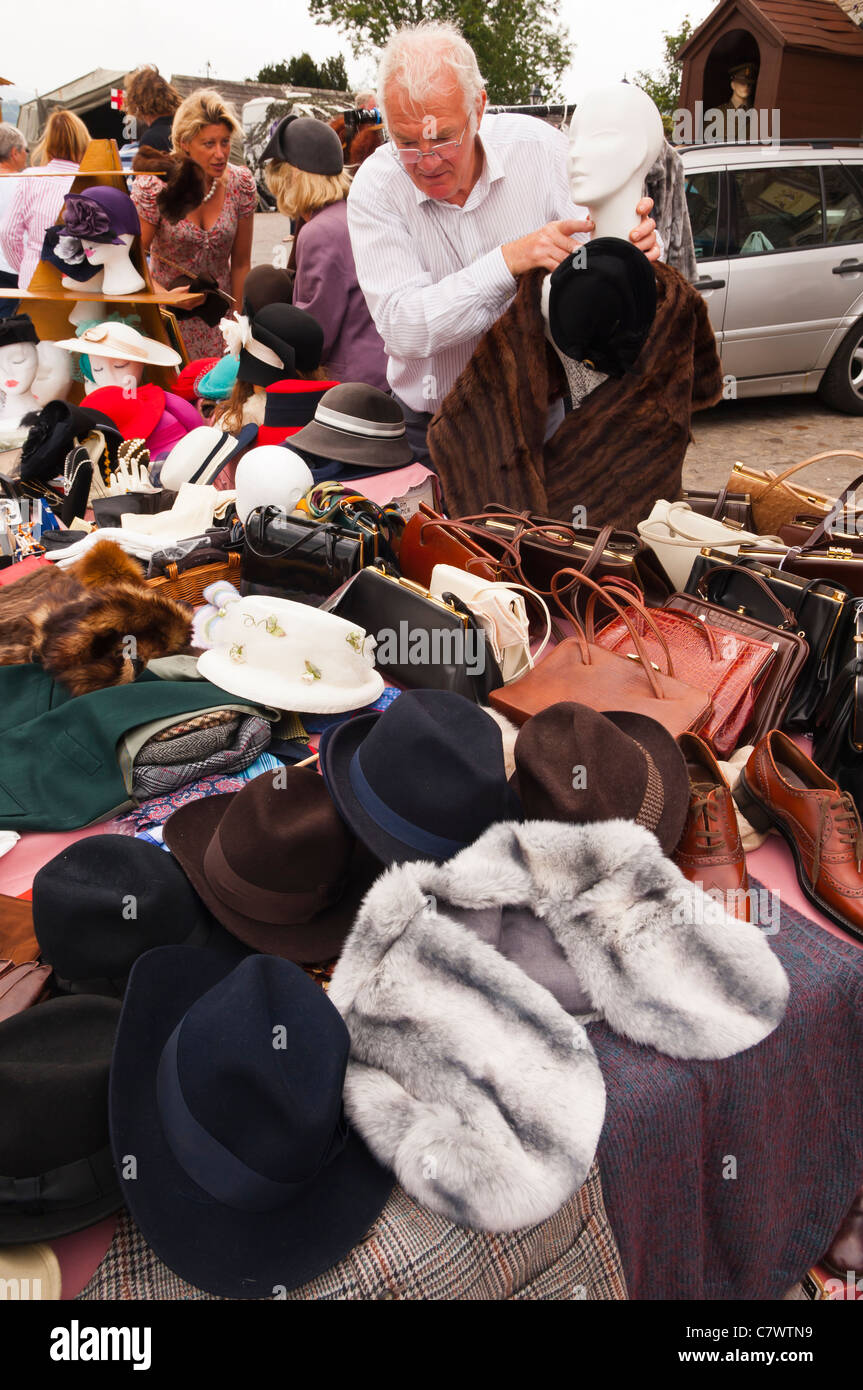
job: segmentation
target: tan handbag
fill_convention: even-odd
[[[809,491],[786,480],[810,464],[832,458],[852,458],[863,461],[863,453],[852,450],[830,450],[811,457],[776,474],[773,470],[757,471],[740,462],[734,464],[728,483],[729,490],[749,493],[756,530],[760,533],[776,535],[781,526],[791,523],[798,514],[805,513],[823,517],[829,515],[837,503],[837,498],[817,491]]]
[[[628,612],[605,589],[575,569],[560,570],[552,579],[552,593],[573,628],[575,636],[565,639],[523,677],[489,694],[491,706],[518,724],[559,701],[574,701],[600,712],[624,710],[644,714],[656,720],[675,737],[686,731],[697,732],[713,714],[713,702],[708,692],[677,679],[666,640],[647,610],[629,599],[658,640],[668,670],[664,673],[654,666]],[[588,641],[582,626],[559,599],[558,591],[568,586],[574,601],[572,581],[593,591],[625,621],[636,655],[624,658]]]

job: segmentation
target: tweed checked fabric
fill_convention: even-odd
[[[237,714],[224,723],[176,733],[173,737],[166,739],[158,736],[147,741],[140,749],[136,759],[137,765],[172,765],[182,762],[204,761],[211,753],[224,749],[232,743],[234,734],[240,724],[241,716]]]
[[[790,979],[791,993],[785,1020],[761,1044],[725,1061],[679,1061],[625,1041],[600,1023],[587,1027],[607,1085],[607,1116],[597,1152],[609,1218],[618,1239],[630,1296],[634,1299],[778,1299],[802,1277],[829,1245],[863,1179],[863,1089],[859,1074],[863,1049],[863,947],[842,941],[786,907],[770,943]]]
[[[256,715],[244,717],[229,747],[215,750],[195,761],[187,761],[169,765],[163,762],[152,764],[142,763],[136,758],[132,772],[134,797],[139,801],[163,795],[185,785],[215,774],[227,775],[240,772],[251,764],[269,745],[271,737],[270,722]],[[203,739],[220,735],[218,728],[187,736]]]
[[[212,710],[178,723],[155,734],[148,744],[169,741],[196,730],[213,728],[225,725],[235,725],[239,718],[232,710]]]
[[[344,1261],[306,1285],[282,1295],[287,1301],[420,1300],[621,1300],[627,1297],[618,1251],[604,1208],[599,1171],[595,1163],[583,1187],[552,1218],[532,1228],[503,1235],[491,1235],[458,1227],[418,1205],[397,1186],[375,1225]],[[123,1212],[110,1250],[93,1278],[78,1297],[82,1300],[212,1300],[212,1296],[187,1284],[163,1265],[148,1247],[128,1214]]]

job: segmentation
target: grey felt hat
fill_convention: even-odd
[[[290,115],[283,118],[276,127],[262,155],[262,161],[272,160],[290,164],[303,171],[321,175],[339,175],[343,169],[343,151],[338,135],[329,125],[312,117],[298,117]]]

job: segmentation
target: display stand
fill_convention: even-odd
[[[138,234],[130,247],[130,258],[145,282],[145,288],[131,295],[110,295],[86,292],[85,288],[65,289],[61,282],[62,272],[49,262],[39,261],[26,292],[16,289],[0,290],[0,298],[20,299],[21,312],[29,314],[40,340],[56,341],[75,336],[75,329],[68,318],[75,304],[87,302],[129,305],[140,318],[140,332],[147,337],[171,347],[177,347],[173,337],[169,334],[162,316],[162,306],[168,309],[184,303],[190,296],[182,291],[154,288]],[[114,186],[127,193],[127,173],[123,170],[116,141],[107,139],[90,140],[70,189],[71,193],[82,193],[88,188],[98,185]],[[178,374],[174,368],[150,366],[146,378],[166,390],[171,390]],[[74,383],[68,399],[76,404],[84,397],[82,383]],[[184,364],[188,361],[187,353],[182,349]]]

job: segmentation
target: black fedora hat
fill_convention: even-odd
[[[326,995],[296,964],[257,954],[228,971],[214,954],[169,946],[145,954],[132,970],[117,1036],[110,1085],[111,1138],[125,1199],[147,1242],[168,1267],[197,1287],[227,1298],[264,1298],[306,1282],[338,1262],[360,1241],[380,1214],[395,1181],[345,1121],[341,1099],[351,1040],[344,1022]],[[125,1180],[122,1163],[129,1153],[137,1157],[137,1177]]]
[[[82,443],[93,431],[102,431],[111,462],[116,464],[119,447],[123,440],[123,435],[111,419],[97,409],[71,404],[65,400],[48,401],[39,411],[25,417],[23,423],[30,428],[22,447],[19,473],[22,480],[46,482],[62,473],[66,456],[75,445]]]
[[[516,770],[514,778],[526,819],[591,823],[619,818],[632,820],[654,832],[666,854],[671,854],[680,839],[689,805],[689,780],[684,757],[674,737],[654,719],[632,712],[599,713],[576,702],[555,703],[526,721],[519,732],[514,751]]]
[[[549,290],[549,326],[554,343],[564,354],[612,377],[620,377],[632,369],[650,331],[656,313],[656,282],[653,267],[644,254],[632,244],[620,238],[604,237],[581,246],[552,272]]]
[[[340,814],[378,859],[387,864],[419,859],[446,860],[466,847],[494,822],[522,818],[517,796],[507,784],[501,732],[495,721],[474,702],[452,692],[424,690],[405,692],[381,714],[361,715],[326,731],[320,741],[320,767]]]
[[[0,1245],[30,1243],[82,1230],[121,1208],[123,1202],[110,1151],[108,1117],[108,1080],[115,1034],[120,1014],[119,1000],[93,996],[52,999],[0,1022]]]
[[[343,171],[343,152],[341,142],[334,129],[328,124],[313,117],[301,117],[289,115],[279,121],[261,157],[261,163],[271,160],[289,164],[302,171],[320,175],[336,176]]]
[[[53,966],[57,988],[69,993],[122,995],[133,962],[148,949],[167,944],[181,944],[225,951],[234,962],[246,953],[208,911],[171,855],[155,845],[124,835],[100,835],[77,841],[42,867],[35,876],[32,895],[33,921],[42,959]]]
[[[164,839],[208,908],[230,932],[254,949],[301,963],[323,962],[338,954],[351,927],[362,898],[382,868],[366,851],[359,852],[355,838],[344,825],[319,774],[311,768],[290,768],[254,779],[238,792],[202,798],[176,810],[165,825]]]
[[[333,387],[321,398],[312,421],[291,437],[291,446],[318,456],[377,471],[406,466],[414,460],[414,451],[407,440],[403,412],[393,397],[377,388],[361,383],[343,383]]]
[[[291,305],[280,303],[270,303],[261,308],[251,321],[251,342],[240,349],[237,379],[266,387],[286,378],[296,377],[298,373],[314,371],[319,367],[324,344],[323,330],[316,319],[310,314]],[[256,346],[264,349],[265,360],[255,352]]]

